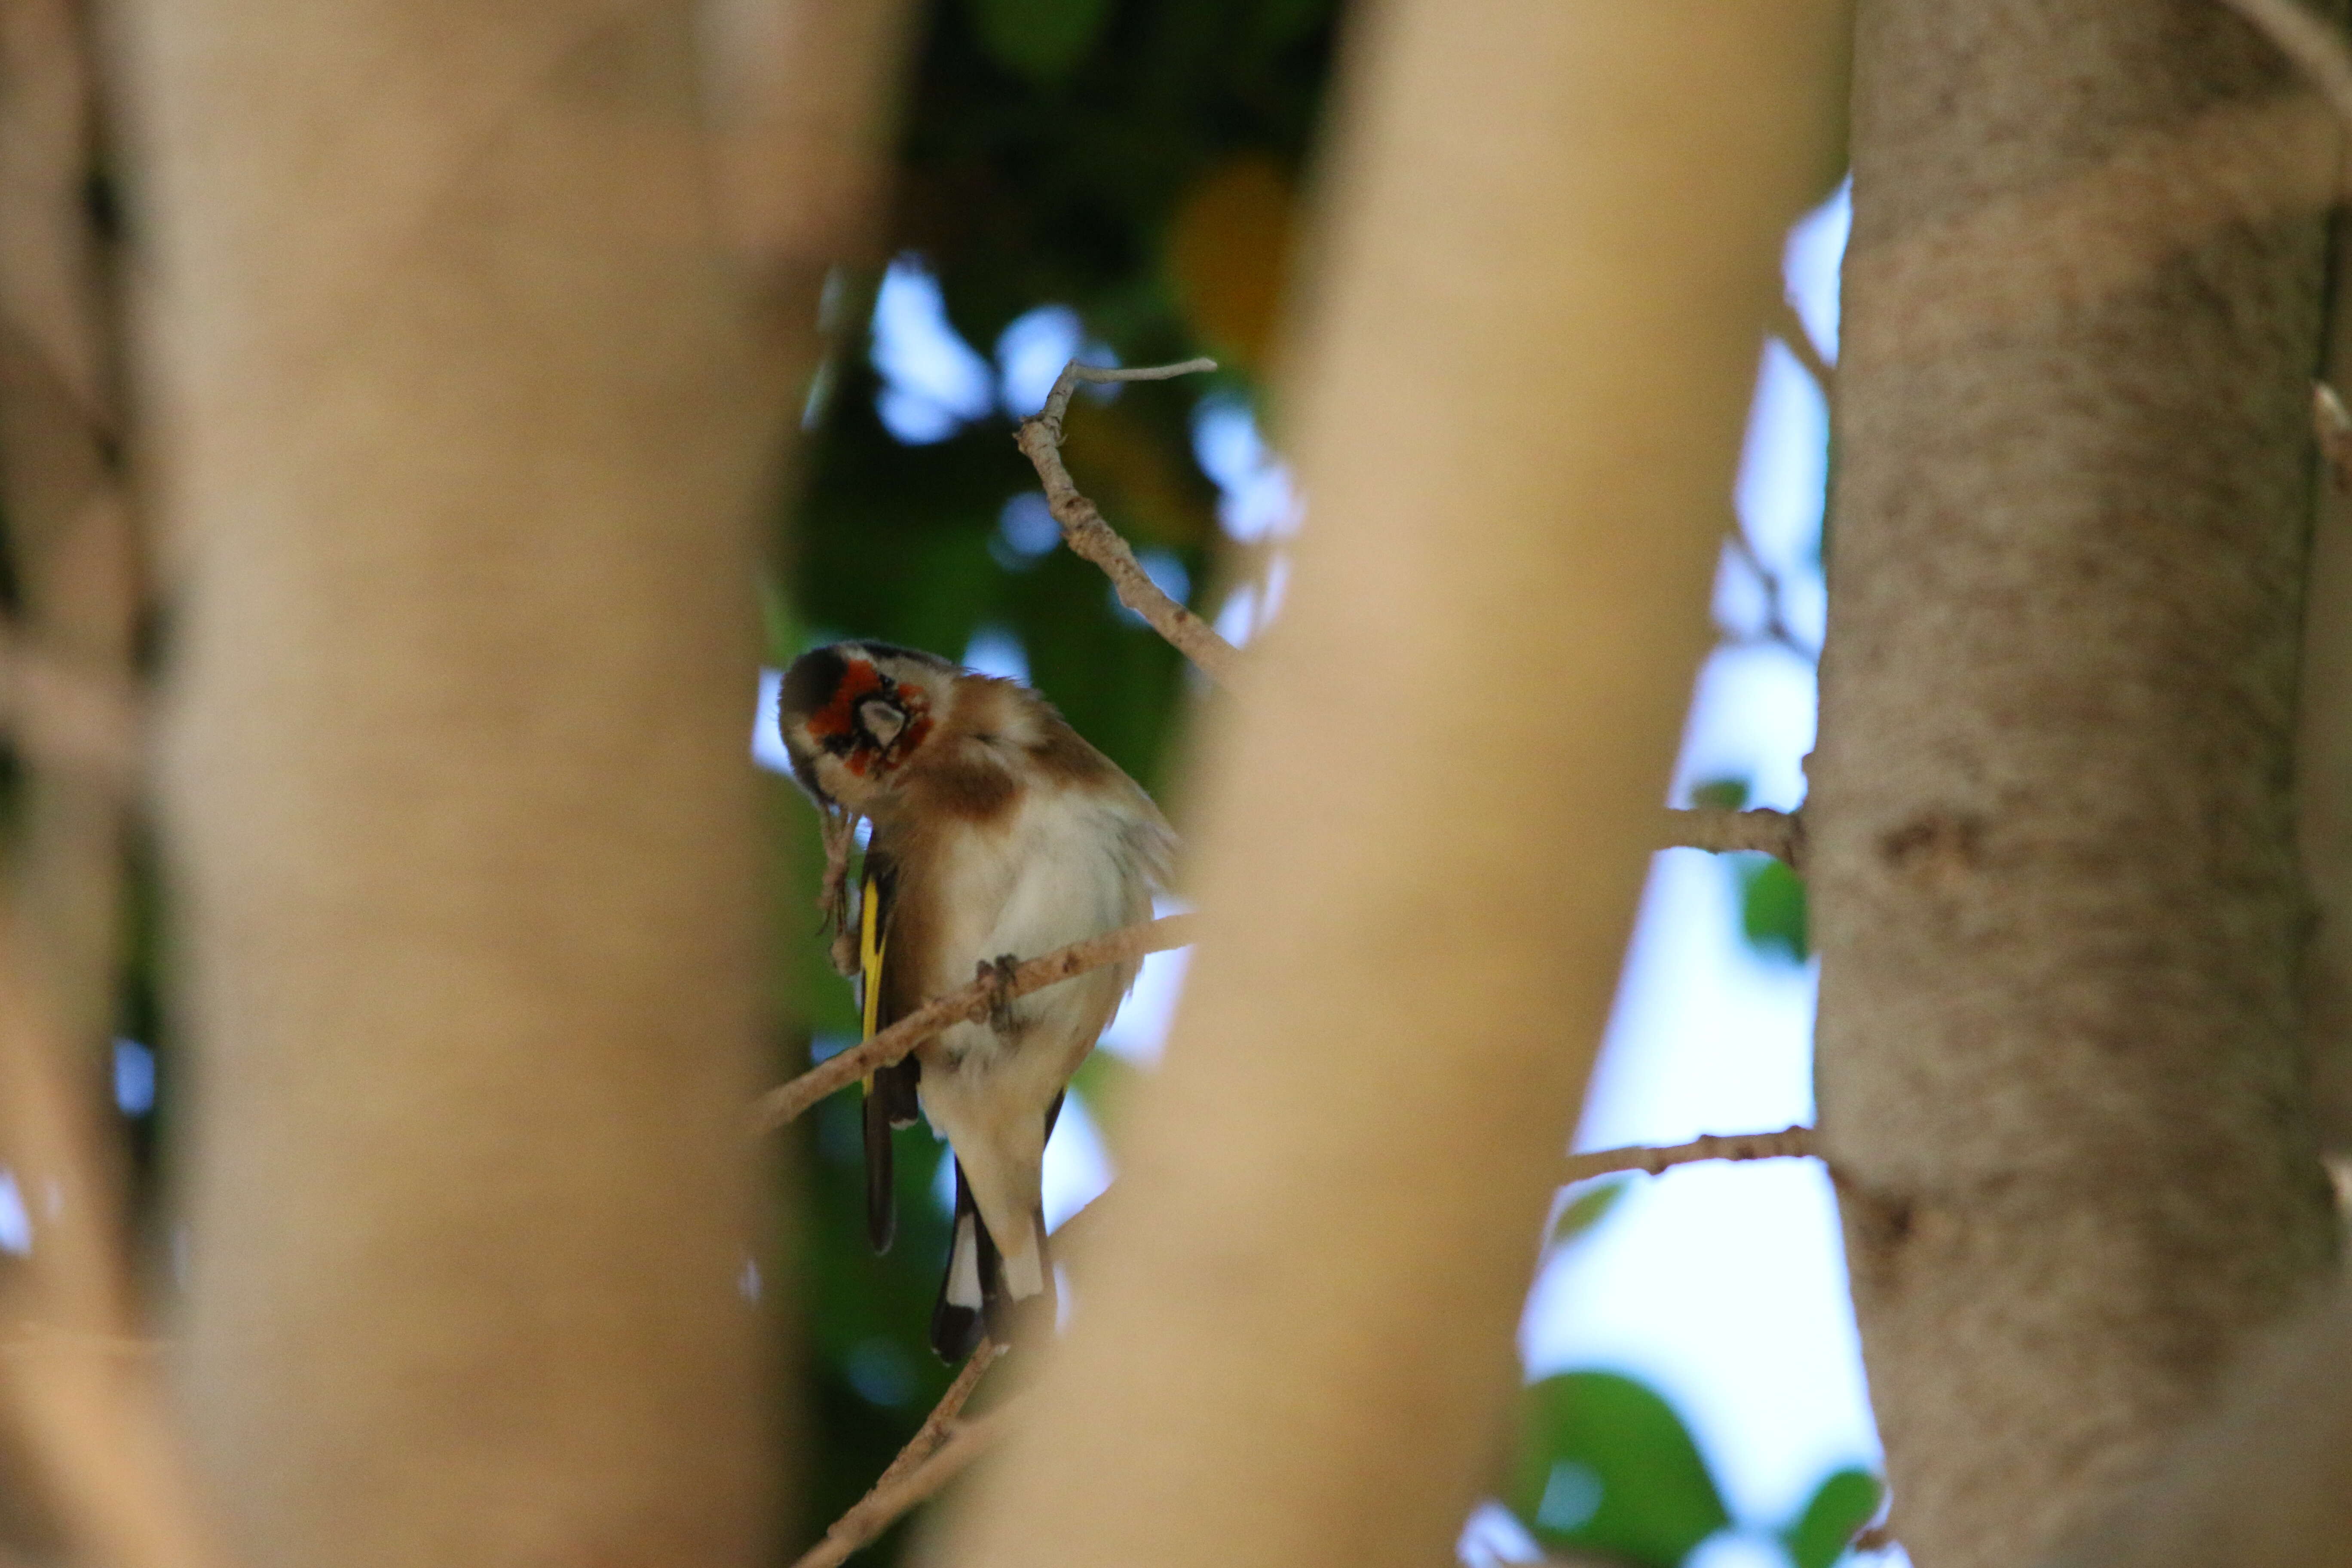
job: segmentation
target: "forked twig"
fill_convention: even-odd
[[[1108,526],[1093,502],[1076,489],[1060,451],[1068,404],[1076,385],[1162,380],[1216,369],[1214,361],[1202,358],[1166,365],[1129,368],[1096,367],[1071,362],[1058,377],[1041,411],[1020,426],[1015,441],[1038,474],[1049,509],[1072,551],[1098,566],[1110,580],[1120,603],[1142,617],[1158,634],[1220,685],[1229,685],[1241,662],[1239,651],[1205,621],[1172,599],[1150,578],[1123,538]]]

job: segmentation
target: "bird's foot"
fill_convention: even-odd
[[[1019,961],[1015,954],[1007,953],[978,965],[976,978],[991,987],[987,1005],[989,1022],[999,1036],[1013,1034],[1016,1026],[1013,1013],[1014,996],[1013,987]]]

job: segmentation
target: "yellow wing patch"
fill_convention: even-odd
[[[867,877],[861,887],[859,949],[864,1039],[870,1039],[876,1035],[886,944],[878,932],[879,890],[875,879]],[[870,1089],[870,1074],[866,1082]]]

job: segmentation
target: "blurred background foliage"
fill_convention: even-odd
[[[1075,404],[1066,453],[1074,476],[1169,589],[1241,641],[1279,605],[1286,499],[1278,461],[1257,442],[1304,179],[1334,62],[1339,5],[1327,0],[930,0],[919,26],[882,265],[830,279],[823,311],[832,350],[807,393],[800,490],[777,515],[772,578],[762,585],[771,664],[838,636],[878,637],[1024,671],[1086,735],[1168,804],[1198,687],[1176,655],[1114,601],[1097,570],[1064,552],[1011,434],[1070,354],[1134,364],[1213,354],[1216,375],[1129,388]],[[948,1236],[927,1129],[902,1133],[898,1245],[879,1258],[866,1247],[856,1097],[824,1103],[789,1133],[808,1199],[784,1245],[811,1461],[787,1562],[877,1477],[949,1382],[925,1335]],[[1879,1506],[1878,1482],[1857,1469],[1828,1475],[1796,1519],[1734,1520],[1686,1426],[1664,1398],[1630,1377],[1594,1368],[1532,1383],[1494,1489],[1536,1545],[1563,1558],[1669,1568],[1727,1531],[1803,1568],[1827,1568]],[[133,846],[127,968],[110,1084],[129,1127],[136,1192],[159,1278],[173,1268],[156,1201],[158,1149],[168,1144],[175,1080],[161,890],[150,847]],[[780,1073],[848,1042],[856,1027],[848,986],[826,966],[813,903],[821,855],[807,804],[774,777]],[[1725,857],[1752,951],[1799,963],[1808,953],[1802,883],[1766,857]],[[1073,1087],[1112,1140],[1141,1068],[1098,1051]],[[1606,1221],[1622,1184],[1600,1182],[1566,1196],[1546,1247],[1572,1247]],[[15,1183],[0,1172],[0,1251],[28,1233]],[[1734,778],[1701,789],[1701,804],[1743,805],[1748,785]],[[901,1524],[864,1560],[894,1562],[910,1535]],[[0,749],[0,809],[15,798],[15,762]]]
[[[1328,0],[1201,0],[1150,5],[1106,0],[948,0],[926,7],[910,80],[883,269],[834,279],[826,304],[835,351],[810,391],[803,491],[782,519],[770,619],[772,663],[835,636],[871,637],[1023,669],[1080,731],[1166,803],[1195,687],[1177,655],[1114,602],[1099,572],[1066,552],[1011,435],[1071,354],[1132,364],[1213,354],[1219,374],[1076,400],[1065,452],[1072,473],[1167,588],[1213,617],[1245,586],[1261,590],[1273,556],[1271,530],[1220,524],[1221,486],[1202,464],[1203,441],[1247,442],[1273,346],[1300,180],[1331,68],[1337,7]],[[837,1098],[799,1128],[813,1201],[799,1244],[808,1298],[810,1406],[818,1430],[804,1530],[812,1536],[870,1485],[948,1381],[923,1337],[947,1241],[923,1129],[901,1134],[899,1240],[879,1259],[864,1244],[855,1097]],[[820,859],[808,807],[780,783],[776,805],[792,852],[782,907],[793,997],[819,1051],[850,1037],[849,988],[824,965],[808,897]],[[1098,1126],[1114,1131],[1131,1066],[1098,1052],[1075,1087]],[[903,1547],[903,1527],[877,1548],[885,1558]]]

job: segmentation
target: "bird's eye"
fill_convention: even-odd
[[[898,737],[906,726],[907,714],[897,703],[883,699],[871,699],[860,704],[857,711],[859,724],[878,745],[887,748]]]

